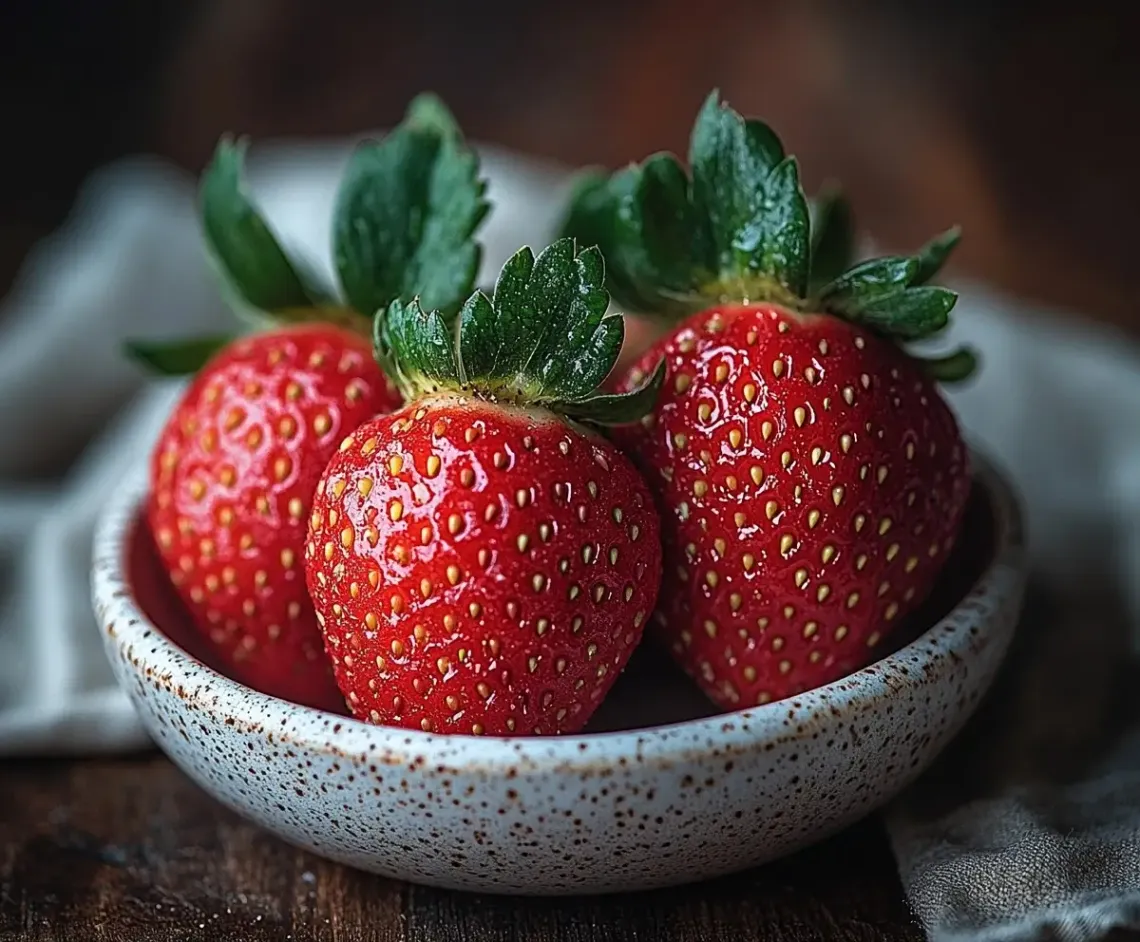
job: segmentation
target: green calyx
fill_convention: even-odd
[[[419,296],[428,307],[453,315],[474,287],[481,260],[481,247],[474,237],[489,208],[476,154],[467,146],[451,112],[436,96],[424,93],[412,101],[402,122],[381,140],[361,142],[351,155],[341,178],[332,218],[332,254],[338,285],[324,285],[310,264],[284,247],[249,194],[244,178],[247,140],[223,136],[200,182],[199,203],[205,245],[230,302],[248,329],[262,329],[321,320],[367,335],[374,315],[400,297]],[[208,347],[201,339],[161,344],[128,343],[128,353],[153,370],[173,375],[195,372],[206,361],[194,358]]]
[[[616,361],[624,339],[624,318],[606,311],[609,304],[602,254],[595,246],[578,252],[573,240],[565,237],[536,255],[525,246],[504,263],[491,296],[479,290],[470,295],[455,319],[422,303],[420,298],[393,301],[375,320],[375,348],[378,361],[409,399],[449,390],[507,404],[540,406],[586,423],[617,425],[635,422],[651,410],[664,377],[664,360],[644,384],[627,394],[606,394],[598,391]]]
[[[454,314],[474,287],[481,259],[481,246],[472,238],[489,209],[476,155],[464,143],[457,125],[443,103],[433,96],[421,96],[412,103],[405,121],[382,141],[361,144],[350,159],[340,185],[333,220],[333,257],[344,294],[351,306],[370,320],[398,297],[419,295],[429,307]]]
[[[767,124],[743,117],[723,103],[715,90],[705,101],[691,132],[687,171],[673,154],[659,153],[610,175],[588,170],[574,186],[560,234],[602,249],[608,264],[608,286],[616,301],[627,310],[680,319],[714,304],[772,302],[803,313],[826,313],[854,322],[892,341],[905,342],[929,337],[946,328],[957,294],[929,284],[959,240],[959,231],[953,228],[913,255],[879,258],[853,265],[855,246],[853,217],[846,201],[835,189],[826,191],[814,202],[805,198],[795,160]],[[970,352],[960,350],[955,363],[975,362]]]

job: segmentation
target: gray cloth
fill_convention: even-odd
[[[1001,682],[968,731],[943,757],[922,783],[891,809],[887,819],[904,884],[914,909],[935,939],[1091,939],[1116,926],[1140,926],[1140,732],[1136,727],[1137,673],[1125,655],[1127,626],[1101,603],[1050,598],[1048,587],[1038,585],[1025,624]],[[1094,614],[1103,630],[1088,631]]]
[[[906,892],[916,913],[936,942],[966,940],[1094,939],[1120,927],[1140,927],[1140,672],[1134,656],[1140,647],[1140,609],[1137,605],[1137,533],[1140,528],[1140,370],[1129,347],[1046,322],[1029,324],[1009,312],[988,354],[989,390],[972,390],[959,405],[967,426],[981,433],[1014,471],[1026,498],[1035,568],[1022,624],[1000,679],[972,722],[923,780],[887,810],[886,821]],[[999,391],[1014,376],[1022,382]]]

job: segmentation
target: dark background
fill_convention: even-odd
[[[1140,330],[1140,313],[1131,295],[1140,193],[1138,186],[1139,5],[1122,1],[1058,4],[1028,0],[621,0],[556,4],[519,0],[380,2],[373,0],[16,0],[0,5],[6,168],[0,180],[0,283],[5,285],[30,242],[60,222],[79,182],[94,166],[128,152],[155,151],[197,172],[222,130],[269,136],[346,134],[393,123],[414,93],[429,86],[447,98],[469,135],[574,163],[619,164],[660,148],[681,149],[700,99],[715,84],[737,108],[767,118],[801,159],[806,184],[842,178],[866,227],[885,243],[905,248],[955,221],[968,233],[954,266],[1022,293]]]

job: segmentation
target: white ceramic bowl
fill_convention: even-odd
[[[978,458],[967,528],[939,590],[914,623],[930,626],[875,663],[833,684],[781,702],[717,716],[682,675],[650,648],[639,653],[604,705],[594,727],[613,731],[558,738],[501,739],[438,735],[373,726],[262,695],[214,671],[185,650],[193,647],[137,517],[143,478],[126,482],[97,529],[93,575],[94,600],[109,660],[157,744],[194,780],[222,803],[288,841],[332,859],[383,875],[448,888],[531,894],[596,893],[680,884],[750,867],[820,839],[874,810],[919,775],[961,727],[995,677],[1018,618],[1026,574],[1019,510],[1010,489],[990,465]]]

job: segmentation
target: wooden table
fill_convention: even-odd
[[[792,858],[742,874],[683,889],[620,896],[545,900],[479,896],[416,887],[367,875],[296,850],[223,809],[164,758],[150,753],[116,760],[34,761],[7,764],[0,775],[0,940],[163,942],[170,940],[337,942],[383,940],[488,942],[515,939],[531,942],[623,939],[734,942],[738,940],[921,940],[925,936],[908,911],[883,832],[873,820]]]

